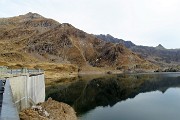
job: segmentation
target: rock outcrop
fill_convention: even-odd
[[[77,117],[75,112],[73,108],[68,105],[67,104],[55,101],[49,98],[46,102],[41,103],[36,106],[31,107],[33,108],[26,109],[20,112],[20,119],[23,120],[77,120]]]
[[[70,24],[66,23],[61,24],[51,19],[45,18],[42,16],[35,13],[27,13],[27,14],[9,18],[0,18],[0,45],[2,46],[0,49],[0,61],[12,62],[19,63],[17,62],[35,63],[48,62],[57,63],[64,63],[73,64],[77,65],[80,69],[83,68],[92,68],[94,67],[125,71],[127,70],[131,70],[133,71],[137,69],[155,69],[156,66],[140,57],[120,43],[110,43],[95,37],[95,36],[87,33],[83,31],[76,28]],[[14,54],[16,54],[21,57],[15,57]]]

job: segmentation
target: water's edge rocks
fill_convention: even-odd
[[[48,100],[35,106],[32,106],[32,107],[21,111],[19,115],[20,116],[20,120],[77,120],[77,117],[75,112],[73,108],[70,106],[64,103],[60,102],[58,102],[49,98]]]

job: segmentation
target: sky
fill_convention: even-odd
[[[91,34],[109,34],[117,38],[123,39],[127,41],[131,41],[138,45],[152,46],[156,46],[160,44],[167,48],[180,48],[180,0],[0,0],[0,18],[5,17],[10,17],[25,14],[29,12],[37,13],[45,17],[53,19],[61,23],[69,23],[79,29]]]

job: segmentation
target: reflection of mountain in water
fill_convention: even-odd
[[[144,92],[148,92],[158,90],[162,91],[164,93],[168,88],[172,87],[176,87],[180,86],[180,77],[170,77],[164,74],[161,75],[157,74],[152,75],[148,74],[144,74],[142,75],[119,75],[109,76],[104,78],[100,78],[89,80],[90,81],[82,80],[78,81],[70,84],[66,86],[54,86],[47,88],[47,97],[51,97],[56,100],[67,103],[73,106],[77,113],[80,114],[84,112],[88,111],[98,106],[105,106],[109,105],[112,106],[118,102],[125,100],[129,98],[133,98],[138,94]]]

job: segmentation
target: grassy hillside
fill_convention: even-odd
[[[47,71],[47,78],[58,78],[61,76],[58,72],[63,72],[69,75],[73,72],[94,71],[106,72],[109,70],[115,70],[123,72],[126,71],[137,71],[152,70],[157,69],[157,66],[142,58],[127,48],[123,45],[118,43],[110,43],[97,38],[93,35],[87,33],[74,27],[70,24],[66,23],[61,24],[54,20],[46,18],[38,14],[34,13],[27,13],[27,14],[14,17],[6,18],[0,18],[0,59],[1,65],[5,65],[13,68],[20,67],[37,68],[41,68]]]

